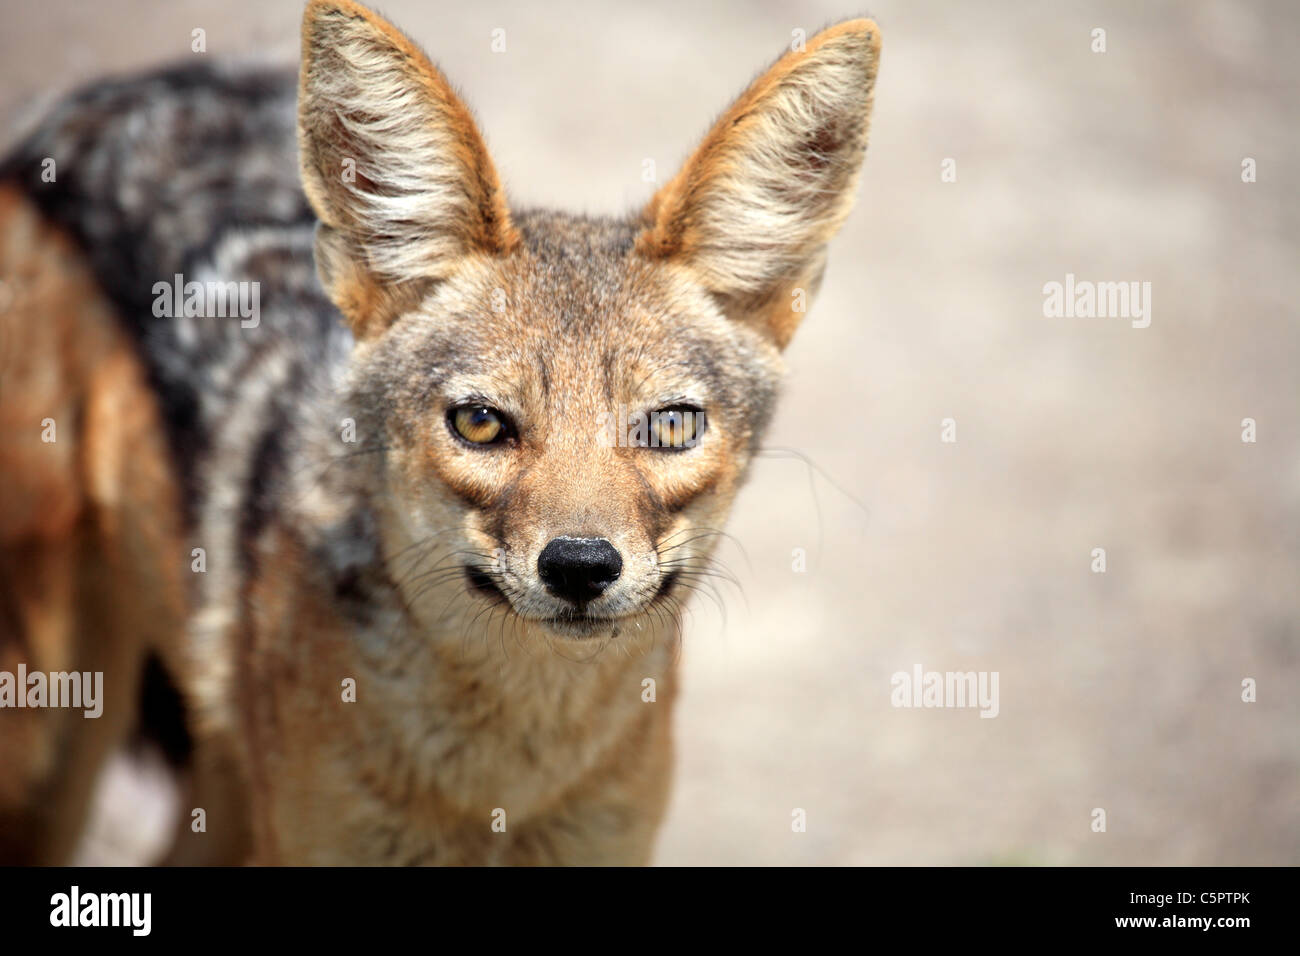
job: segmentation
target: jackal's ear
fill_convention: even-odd
[[[664,185],[642,214],[644,228],[636,247],[643,256],[684,265],[719,300],[730,316],[761,325],[784,348],[821,279],[826,244],[850,211],[865,150],[880,47],[879,29],[873,21],[861,19],[840,23],[813,36],[802,49],[786,53],[723,114],[674,179]]]
[[[316,262],[327,292],[346,317],[358,338],[376,335],[417,302],[466,255],[507,255],[518,243],[498,176],[470,113],[426,55],[391,24],[351,0],[311,0],[303,19],[298,132],[301,170],[305,191],[321,223],[317,235]]]

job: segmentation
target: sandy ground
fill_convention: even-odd
[[[1300,423],[1296,264],[1300,259],[1297,9],[1286,4],[1143,3],[1005,4],[878,2],[885,43],[872,143],[857,209],[832,250],[824,293],[789,351],[788,391],[768,443],[806,455],[817,470],[779,451],[759,463],[729,526],[737,541],[722,553],[742,587],[722,590],[726,614],[697,601],[686,637],[676,793],[657,853],[661,864],[977,863],[1300,864],[1300,650],[1298,646]],[[383,8],[429,49],[474,104],[515,202],[611,213],[641,204],[653,188],[640,180],[647,157],[665,180],[715,114],[792,36],[856,11],[831,3],[472,4],[389,0]],[[206,28],[209,55],[295,56],[299,4],[293,1],[5,3],[0,53],[0,136],[45,96],[102,73],[190,56],[190,30]],[[1044,318],[1042,286],[1072,273],[1082,280],[1151,282],[1151,326],[1110,318]],[[1000,713],[891,707],[891,674],[924,670],[998,672]],[[131,859],[114,833],[162,809],[112,784],[87,859]],[[1258,182],[1242,183],[1243,158],[1256,160]],[[1258,441],[1242,442],[1242,418],[1257,421]],[[1106,30],[1107,52],[1091,52],[1093,28]],[[1107,572],[1091,571],[1093,548],[1106,549]],[[1245,678],[1257,680],[1258,701],[1241,701]],[[940,441],[944,418],[956,421],[956,443]],[[493,29],[505,29],[506,53],[491,52]],[[1092,832],[1093,808],[1107,811],[1106,832]],[[806,833],[791,829],[795,808],[806,811]],[[955,160],[956,182],[940,180],[946,158]],[[793,571],[795,548],[807,551],[807,570]]]

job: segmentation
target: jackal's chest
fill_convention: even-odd
[[[366,733],[378,762],[402,770],[384,779],[394,785],[387,795],[435,814],[453,812],[489,821],[500,808],[522,819],[546,810],[591,773],[597,772],[634,726],[650,716],[667,718],[670,703],[646,688],[666,688],[672,679],[672,661],[664,646],[633,653],[610,647],[603,661],[575,662],[542,644],[528,650],[517,648],[475,659],[429,652],[415,654],[403,672],[374,678],[380,706],[371,709]]]

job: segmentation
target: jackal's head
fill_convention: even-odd
[[[697,581],[770,415],[781,369],[780,355],[820,282],[826,244],[849,212],[866,143],[880,38],[874,22],[857,19],[826,29],[777,61],[725,112],[678,173],[638,215],[619,221],[511,211],[486,148],[467,108],[424,54],[392,26],[350,0],[313,0],[305,15],[300,93],[300,151],[305,189],[320,219],[316,255],[323,282],[357,339],[353,390],[359,421],[383,435],[387,552],[417,555],[395,571],[414,607],[438,585],[462,589],[564,636],[606,634],[671,613],[681,588]]]

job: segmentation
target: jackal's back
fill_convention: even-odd
[[[228,415],[233,386],[272,351],[292,348],[305,362],[317,357],[337,314],[319,290],[311,259],[312,215],[299,186],[294,135],[295,85],[291,70],[203,65],[175,68],[90,86],[63,99],[0,165],[0,179],[16,184],[49,219],[75,238],[138,348],[158,395],[183,485],[192,493],[197,462],[211,443],[212,424]],[[261,305],[274,319],[252,330],[228,319],[158,317],[155,313],[157,283],[173,283],[178,274],[186,281],[257,281]]]

